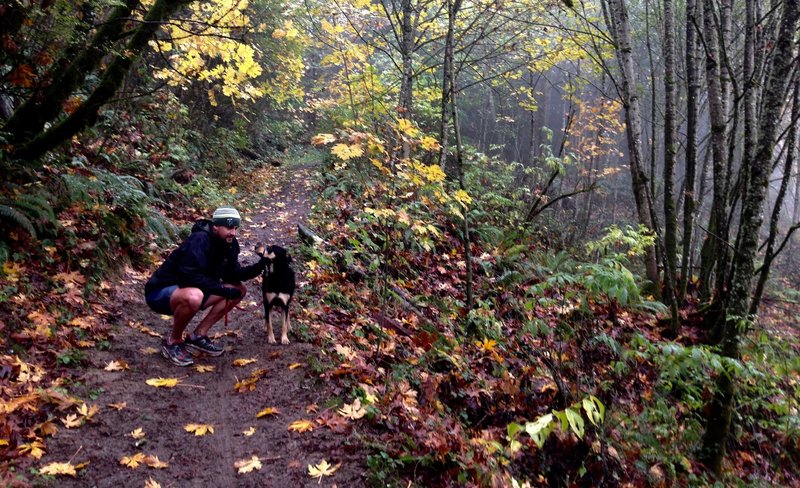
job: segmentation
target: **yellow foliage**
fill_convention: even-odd
[[[360,145],[336,144],[330,151],[339,158],[345,161],[354,158],[359,157],[363,155],[363,150]]]
[[[321,481],[323,476],[330,476],[340,467],[341,463],[334,466],[329,464],[326,460],[322,460],[320,463],[314,466],[308,464],[308,472],[310,477],[317,478]]]

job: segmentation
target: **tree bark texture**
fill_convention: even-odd
[[[730,289],[723,340],[721,346],[721,353],[728,358],[739,360],[739,343],[742,325],[748,321],[751,281],[754,275],[763,207],[772,170],[773,155],[782,111],[785,101],[785,88],[790,76],[795,57],[793,44],[798,24],[798,8],[800,0],[784,0],[779,34],[776,39],[775,52],[770,62],[769,73],[765,86],[763,107],[759,120],[758,141],[753,160],[744,162],[750,166],[747,197],[743,204],[740,225],[743,229],[738,247],[734,255],[734,273]],[[717,388],[709,410],[700,459],[713,474],[720,476],[735,403],[735,374],[732,368],[720,373],[717,379]]]
[[[686,296],[688,284],[692,276],[692,270],[690,264],[692,260],[692,250],[691,246],[694,226],[695,198],[694,190],[696,177],[697,157],[697,124],[698,112],[697,103],[699,88],[699,82],[696,53],[696,0],[686,0],[686,54],[685,58],[686,66],[687,100],[686,98],[687,120],[686,153],[683,216],[683,239],[681,265],[681,272],[678,296],[682,299]]]
[[[643,170],[642,131],[642,119],[639,96],[636,86],[636,78],[631,44],[630,27],[627,10],[623,0],[607,0],[607,22],[615,43],[616,56],[621,72],[619,89],[625,111],[626,131],[633,190],[639,223],[654,231],[654,223],[651,218],[651,202],[648,194],[647,179]],[[658,288],[660,282],[654,245],[647,249],[645,260],[646,274],[648,279]]]
[[[664,119],[664,235],[665,256],[664,261],[664,274],[666,290],[665,296],[669,303],[671,310],[670,330],[676,335],[679,328],[678,299],[676,295],[677,245],[677,224],[676,207],[674,193],[674,173],[677,156],[677,141],[675,123],[677,98],[676,91],[674,17],[673,0],[664,0],[664,62],[665,66],[664,79],[665,98]]]

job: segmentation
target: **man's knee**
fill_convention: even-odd
[[[203,301],[203,292],[197,288],[179,288],[172,296],[171,304],[174,310],[178,306],[183,305],[195,311],[199,310]]]

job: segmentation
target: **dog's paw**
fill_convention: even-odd
[[[256,245],[254,250],[256,254],[262,257],[263,257],[266,251],[266,246],[260,242],[259,241]]]
[[[270,335],[268,337],[268,343],[272,344],[276,344],[277,341],[276,340],[274,336]]]
[[[284,345],[291,343],[290,342],[288,338],[289,337],[284,336],[285,337],[281,337],[281,344],[285,344]]]

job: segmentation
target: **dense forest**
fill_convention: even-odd
[[[313,208],[295,253],[303,276],[300,320],[306,341],[328,351],[313,360],[335,390],[332,412],[359,426],[364,482],[375,486],[800,486],[800,231],[800,36],[798,0],[566,0],[541,2],[488,0],[352,0],[288,2],[284,0],[9,0],[0,5],[0,414],[0,479],[4,485],[36,485],[93,469],[75,462],[43,463],[43,456],[69,413],[89,422],[93,416],[74,379],[96,351],[109,346],[120,323],[103,311],[123,269],[150,270],[187,235],[193,221],[226,204],[255,215],[264,177],[311,165]],[[336,476],[326,461],[315,476]]]

